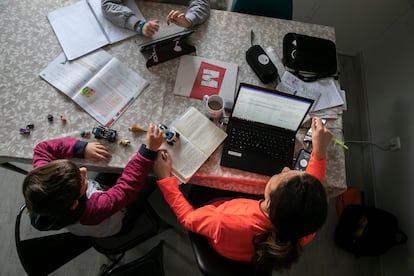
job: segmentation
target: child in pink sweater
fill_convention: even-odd
[[[130,218],[128,207],[132,204],[137,207],[136,199],[143,200],[141,193],[149,193],[156,187],[154,178],[152,178],[152,188],[147,186],[151,186],[151,178],[147,178],[163,139],[161,132],[155,125],[150,124],[146,139],[146,145],[141,145],[140,150],[129,160],[122,173],[113,186],[106,188],[95,181],[87,179],[87,170],[83,167],[79,168],[76,164],[65,158],[83,158],[99,161],[110,161],[111,155],[107,148],[100,143],[80,141],[74,138],[60,138],[41,142],[34,148],[33,164],[34,168],[25,178],[23,184],[23,194],[30,214],[32,225],[39,230],[56,230],[64,228],[77,235],[100,237],[112,236],[120,232],[126,218]]]

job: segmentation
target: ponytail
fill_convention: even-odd
[[[291,264],[297,261],[302,252],[302,248],[298,239],[294,240],[283,241],[276,237],[277,236],[276,231],[272,228],[265,232],[259,233],[254,237],[254,242],[256,249],[255,254],[253,260],[256,266],[257,275],[261,275],[257,271],[270,271],[274,269],[278,271],[288,270],[291,266]]]
[[[254,260],[258,268],[269,271],[273,268],[279,271],[289,269],[293,263],[297,261],[302,252],[301,238],[317,231],[323,224],[327,216],[327,202],[325,190],[319,180],[311,175],[304,173],[304,174],[293,177],[286,182],[281,184],[274,190],[270,194],[269,218],[271,222],[272,227],[266,231],[255,236],[253,241],[256,249]]]

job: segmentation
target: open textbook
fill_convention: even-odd
[[[47,17],[55,33],[68,60],[72,60],[91,52],[106,45],[114,43],[136,35],[136,32],[116,26],[106,19],[103,14],[101,8],[101,0],[82,0],[71,5],[68,5],[48,13]],[[140,19],[144,19],[134,0],[126,0],[125,3],[135,14]]]
[[[86,111],[96,120],[101,124],[110,127],[123,113],[141,93],[149,83],[134,71],[104,50],[100,50],[73,61],[67,61],[63,52],[54,60],[40,73],[40,77],[62,92],[69,97]]]
[[[204,115],[194,107],[190,107],[183,115],[179,116],[177,120],[170,125],[171,130],[178,132],[180,136],[177,142],[172,146],[164,142],[162,148],[167,149],[172,159],[172,173],[183,183],[187,183],[190,179],[202,165],[225,139],[227,134]]]
[[[183,55],[181,58],[177,74],[175,85],[173,92],[174,94],[193,98],[202,99],[204,95],[211,95],[218,94],[224,98],[226,102],[234,102],[235,91],[236,87],[238,68],[237,64],[190,55]]]

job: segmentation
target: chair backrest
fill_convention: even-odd
[[[127,232],[109,237],[101,238],[91,238],[91,242],[94,249],[102,254],[109,255],[118,255],[114,260],[112,257],[112,264],[103,266],[101,275],[109,275],[113,271],[129,249],[134,247],[157,234],[160,229],[160,223],[159,218],[155,211],[152,208],[149,203],[146,203],[142,211],[137,218],[131,228],[129,228]]]
[[[207,240],[204,236],[191,232],[189,232],[189,236],[198,267],[202,273],[206,276],[228,276],[251,275],[255,275],[255,269],[253,263],[249,262],[245,262],[237,261],[225,258],[218,254],[209,244]]]
[[[142,275],[161,276],[165,275],[163,263],[163,247],[164,241],[162,240],[147,253],[143,256],[137,259],[117,267],[112,270],[105,275],[107,276],[115,276]]]
[[[22,205],[16,218],[15,229],[15,242],[17,251],[21,264],[28,275],[47,275],[59,268],[91,247],[90,241],[88,237],[84,237],[76,236],[68,232],[43,236],[22,240],[20,233],[20,228],[22,215],[27,205]]]
[[[292,19],[293,9],[293,5],[292,0],[233,0],[233,4],[231,10],[231,11],[236,12],[249,14],[263,16],[271,17],[290,20]]]
[[[92,247],[101,254],[108,255],[119,255],[106,269],[102,271],[105,275],[113,269],[123,257],[126,251],[134,247],[158,233],[160,227],[158,216],[149,204],[147,203],[144,208],[143,212],[139,215],[132,227],[128,232],[122,234],[109,237],[101,238],[81,237],[68,232],[55,234],[22,240],[21,241],[20,229],[21,221],[26,205],[21,207],[16,218],[15,231],[15,241],[18,255],[22,265],[28,275],[47,275],[59,268],[88,249]]]
[[[157,234],[160,228],[160,224],[158,220],[158,216],[149,204],[148,202],[144,207],[143,210],[137,218],[131,228],[125,233],[119,235],[115,235],[110,237],[100,238],[91,238],[92,245],[97,251],[103,254],[108,255],[115,255],[120,254],[136,246],[146,240]]]

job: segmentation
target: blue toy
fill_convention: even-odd
[[[162,124],[159,124],[158,126],[161,131],[162,131],[163,135],[164,138],[169,145],[173,146],[178,140],[180,136],[181,135],[177,132],[171,130],[166,126]]]
[[[97,126],[99,127],[94,127],[92,131],[92,135],[93,133],[96,139],[100,139],[102,138],[107,140],[110,142],[115,142],[117,137],[117,133],[116,130],[111,129],[103,126]]]

